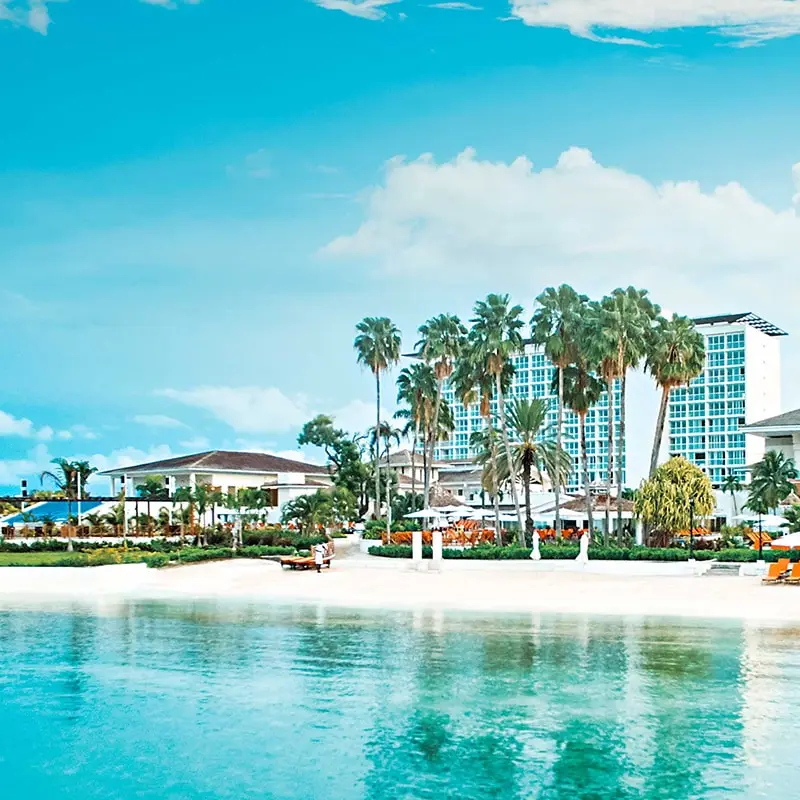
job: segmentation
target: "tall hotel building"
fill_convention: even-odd
[[[764,454],[764,438],[747,435],[741,430],[744,425],[777,415],[781,411],[780,340],[786,333],[767,321],[751,313],[694,319],[697,329],[705,337],[706,361],[704,372],[687,387],[672,391],[669,406],[669,454],[684,457],[704,470],[715,487],[719,486],[726,475],[733,474],[743,481],[746,476],[746,467],[761,460]]]
[[[515,373],[507,400],[514,398],[541,398],[549,404],[545,428],[554,431],[557,418],[557,393],[551,390],[555,369],[538,347],[528,342],[523,353],[513,358]],[[449,439],[441,442],[434,453],[437,460],[463,464],[470,461],[476,454],[469,444],[471,434],[486,427],[485,420],[480,416],[478,403],[465,407],[457,401],[451,388],[446,385],[444,396],[453,411],[455,430]],[[587,413],[586,432],[590,482],[599,486],[605,485],[608,458],[607,445],[609,407],[605,392],[599,403]],[[578,416],[565,408],[563,431],[564,447],[573,459],[573,469],[566,487],[568,491],[577,491],[581,485]],[[615,384],[615,443],[617,439],[620,416],[620,386]],[[624,482],[626,466],[624,446],[621,467]],[[492,400],[492,414],[497,415],[497,400]]]

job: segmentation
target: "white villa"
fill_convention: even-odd
[[[125,488],[128,507],[146,478],[156,475],[162,477],[169,497],[179,488],[193,488],[202,485],[221,490],[225,494],[241,488],[266,488],[272,492],[272,506],[268,520],[278,522],[283,504],[302,495],[312,494],[319,489],[333,485],[326,467],[287,459],[261,453],[215,450],[206,452],[109,470],[100,474],[111,478],[111,495],[117,495]]]

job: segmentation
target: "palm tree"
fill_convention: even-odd
[[[436,381],[434,371],[428,364],[416,363],[401,369],[396,382],[397,390],[397,402],[406,404],[406,408],[401,408],[395,413],[395,418],[409,420],[403,435],[412,435],[412,494],[416,495],[416,454],[421,432],[425,432],[423,463],[427,466],[427,435],[433,416],[432,410],[436,397]]]
[[[473,431],[470,437],[470,448],[475,454],[475,463],[483,467],[481,478],[481,488],[489,493],[493,504],[495,527],[495,540],[497,545],[502,545],[502,538],[499,507],[500,489],[498,447],[496,430],[490,422],[485,429]]]
[[[433,366],[436,382],[436,397],[432,425],[434,433],[438,432],[440,412],[444,383],[452,373],[455,361],[461,354],[465,345],[467,331],[458,316],[450,314],[441,314],[430,319],[418,328],[421,339],[416,343],[416,350],[426,364]],[[424,484],[424,502],[427,508],[430,497],[430,474],[436,440],[435,434],[428,444],[428,453]]]
[[[689,318],[674,314],[670,320],[659,317],[655,326],[652,330],[647,350],[645,367],[662,391],[651,456],[649,477],[653,476],[657,467],[670,395],[673,389],[688,384],[703,372],[705,361],[705,345],[703,336],[697,331],[693,323]]]
[[[380,422],[380,375],[399,361],[401,341],[399,329],[387,317],[366,317],[356,326],[357,334],[354,343],[358,363],[370,369],[376,379],[376,414],[375,437],[376,444],[374,461],[376,494],[376,516],[380,515],[380,467],[377,443],[379,438]]]
[[[593,509],[590,486],[586,437],[586,417],[590,409],[599,402],[605,387],[603,383],[591,370],[587,359],[580,354],[577,361],[574,365],[565,368],[563,378],[563,394],[565,404],[578,416],[581,457],[582,477],[586,502],[586,510],[590,536],[594,531]]]
[[[779,451],[768,451],[760,462],[753,467],[750,488],[750,498],[747,505],[755,511],[760,507],[776,511],[779,505],[794,489],[792,481],[798,479],[798,472],[792,459],[788,459]]]
[[[734,516],[737,516],[736,492],[740,492],[743,490],[743,486],[737,475],[733,473],[729,473],[724,478],[720,486],[723,493],[728,493],[731,495],[733,504]]]
[[[558,406],[556,433],[557,448],[562,449],[563,412],[564,408],[564,369],[577,360],[578,338],[589,297],[577,293],[571,286],[564,284],[557,289],[550,287],[537,297],[538,308],[531,319],[532,335],[533,341],[541,347],[547,357],[556,367]],[[560,499],[560,477],[557,470],[554,476],[553,489],[555,497],[555,526],[556,536],[560,538],[561,534]]]
[[[380,451],[380,440],[384,440],[384,451],[386,462],[386,485],[385,490],[387,506],[387,543],[391,543],[391,478],[390,447],[393,440],[398,446],[401,439],[402,431],[393,427],[387,422],[383,422],[378,430],[372,432],[372,443],[376,450]],[[379,435],[376,440],[376,433]]]
[[[512,496],[520,530],[524,529],[517,489],[507,425],[504,397],[503,377],[510,363],[511,356],[522,351],[524,346],[521,334],[522,323],[520,319],[523,309],[518,305],[509,307],[509,295],[489,294],[486,299],[475,304],[470,337],[474,353],[478,361],[483,363],[486,372],[492,376],[498,404],[498,415],[506,457],[512,469],[510,479]]]
[[[552,483],[565,481],[571,469],[571,459],[554,438],[543,434],[548,407],[546,402],[540,399],[527,399],[515,398],[508,406],[508,427],[511,432],[513,440],[512,449],[513,461],[510,469],[507,459],[499,458],[498,475],[501,483],[513,473],[521,474],[523,483],[526,521],[525,530],[521,529],[520,542],[523,547],[525,543],[524,532],[532,532],[530,486],[533,472],[537,475],[540,483],[544,484],[543,473],[547,474]]]
[[[610,531],[609,499],[614,476],[614,438],[613,433],[615,422],[613,391],[615,378],[620,380],[620,420],[618,432],[616,473],[617,483],[617,497],[621,498],[623,487],[622,453],[624,449],[626,410],[626,383],[628,370],[635,368],[646,355],[652,324],[661,310],[648,299],[646,290],[638,290],[631,286],[626,289],[617,289],[594,306],[592,320],[594,327],[591,334],[592,359],[600,364],[600,373],[607,383],[609,412],[607,493],[606,512],[606,537]],[[618,502],[617,537],[622,534],[622,505]]]

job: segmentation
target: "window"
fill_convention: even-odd
[[[743,366],[738,366],[734,367],[729,367],[727,370],[727,381],[730,383],[739,382],[743,382],[745,375],[745,371]]]
[[[729,465],[734,466],[744,466],[745,462],[745,451],[743,450],[730,451]]]
[[[745,387],[744,383],[738,383],[736,384],[730,384],[728,390],[728,398],[743,398],[745,391]]]
[[[728,447],[731,449],[743,449],[745,446],[745,434],[741,433],[730,435],[728,437]]]
[[[689,433],[705,433],[705,419],[691,419],[688,425],[688,429]]]
[[[670,397],[671,397],[672,402],[685,402],[687,398],[687,390],[684,386],[673,390]]]
[[[725,445],[725,439],[724,435],[709,435],[709,449],[724,449]]]
[[[721,368],[716,368],[708,370],[708,380],[709,384],[719,384],[724,383],[725,377],[725,370]]]
[[[713,417],[718,416],[724,416],[725,412],[725,402],[710,402],[709,405],[709,416]]]
[[[705,436],[690,436],[688,439],[688,450],[693,451],[703,450],[705,447]]]
[[[723,350],[725,345],[725,339],[724,335],[710,335],[707,339],[707,351],[714,351]]]
[[[725,420],[721,418],[717,418],[709,420],[708,430],[712,433],[717,432],[725,432]]]
[[[744,347],[744,332],[738,332],[736,333],[732,333],[727,335],[727,340],[726,342],[728,349],[740,348]]]
[[[696,400],[705,400],[705,386],[692,386],[689,391],[689,401]]]
[[[718,385],[710,386],[709,389],[708,400],[717,400],[724,399],[725,395],[725,387],[723,383],[722,385]]]
[[[678,453],[685,452],[686,448],[686,437],[670,437],[670,451],[673,453]]]
[[[742,416],[744,413],[744,400],[729,400],[727,405],[728,413],[731,415]]]
[[[725,354],[722,352],[709,352],[707,357],[709,369],[714,368],[724,367],[725,363]]]
[[[742,348],[742,350],[733,350],[727,353],[727,362],[729,366],[738,365],[745,365],[745,352]]]
[[[671,434],[676,435],[685,434],[687,429],[687,424],[685,420],[672,420],[670,423],[670,430]]]
[[[670,418],[673,419],[684,417],[686,416],[687,408],[686,404],[672,404],[670,411]],[[606,413],[606,420],[607,418],[607,411]]]
[[[705,416],[705,403],[689,403],[689,417],[701,417]]]
[[[725,451],[717,451],[709,453],[709,464],[712,466],[723,466],[725,463]]]

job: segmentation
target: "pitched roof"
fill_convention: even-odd
[[[743,426],[742,430],[746,431],[752,429],[784,427],[800,428],[800,409],[796,409],[788,412]]]
[[[770,336],[786,336],[787,333],[773,324],[750,312],[743,313],[713,316],[693,319],[694,325],[710,325],[722,323],[744,323]]]
[[[282,473],[327,474],[327,469],[323,466],[296,461],[267,454],[236,451],[213,450],[195,454],[176,457],[168,459],[104,471],[102,475],[117,475],[137,473],[153,473],[189,470],[220,472]]]

